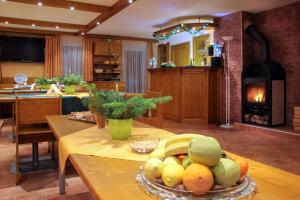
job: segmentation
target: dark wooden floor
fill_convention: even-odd
[[[178,124],[170,121],[166,121],[165,126],[167,130],[177,133],[195,133],[212,136],[218,139],[223,149],[272,166],[300,175],[300,135],[276,134],[265,133],[260,131],[253,132],[240,130],[223,130],[213,125],[207,126],[184,124]],[[0,135],[0,200],[52,200],[56,199],[69,200],[87,200],[92,199],[86,187],[80,178],[76,175],[74,171],[67,175],[67,180],[66,195],[62,196],[58,194],[58,176],[56,170],[35,174],[31,174],[24,176],[20,185],[16,186],[14,182],[15,176],[9,172],[10,164],[14,160],[15,150],[15,146],[7,137],[11,132],[11,126],[8,120],[6,121]],[[29,156],[31,151],[31,145],[24,145],[21,149],[21,153],[25,156]],[[47,144],[41,144],[40,153],[46,152]]]

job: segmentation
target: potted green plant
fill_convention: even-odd
[[[115,101],[120,101],[122,97],[117,93],[110,91],[97,91],[96,86],[95,84],[91,84],[89,85],[85,85],[85,87],[90,91],[90,95],[91,96],[82,98],[82,101],[85,106],[95,115],[97,124],[99,128],[104,128],[107,120],[107,119],[101,114],[105,112],[103,106],[105,103],[109,103]]]
[[[76,91],[77,86],[84,83],[84,81],[83,81],[81,76],[71,75],[70,76],[64,77],[62,81],[64,84],[65,93],[68,94],[74,94]]]
[[[55,84],[56,83],[54,79],[49,79],[42,77],[37,78],[35,80],[35,84],[41,88],[47,90],[49,90],[51,86],[51,84]]]
[[[108,119],[108,131],[111,135],[113,139],[118,140],[124,140],[128,138],[131,134],[132,128],[132,120],[144,114],[149,110],[156,109],[157,104],[162,104],[170,101],[173,97],[167,96],[156,98],[151,98],[147,99],[140,96],[135,96],[129,99],[126,99],[117,92],[113,91],[93,91],[88,101],[89,108],[92,109],[93,112],[98,113],[105,118]]]

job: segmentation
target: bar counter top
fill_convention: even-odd
[[[151,68],[147,69],[150,71],[161,70],[174,70],[178,69],[182,70],[187,69],[207,69],[212,70],[221,69],[221,67],[217,67],[205,66],[178,66],[176,67],[163,67],[155,68]]]

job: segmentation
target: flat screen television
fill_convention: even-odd
[[[13,62],[44,62],[45,57],[44,59],[45,39],[43,38],[21,37],[11,36],[0,36],[0,61]]]

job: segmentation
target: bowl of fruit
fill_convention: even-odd
[[[140,169],[136,177],[136,179],[142,189],[147,193],[161,199],[175,200],[176,199],[197,199],[201,200],[208,199],[249,199],[254,195],[256,188],[256,183],[247,175],[248,169],[248,163],[246,159],[236,156],[229,156],[224,153],[218,141],[214,138],[195,134],[182,134],[165,140],[161,140],[154,151],[149,156],[149,158]]]

